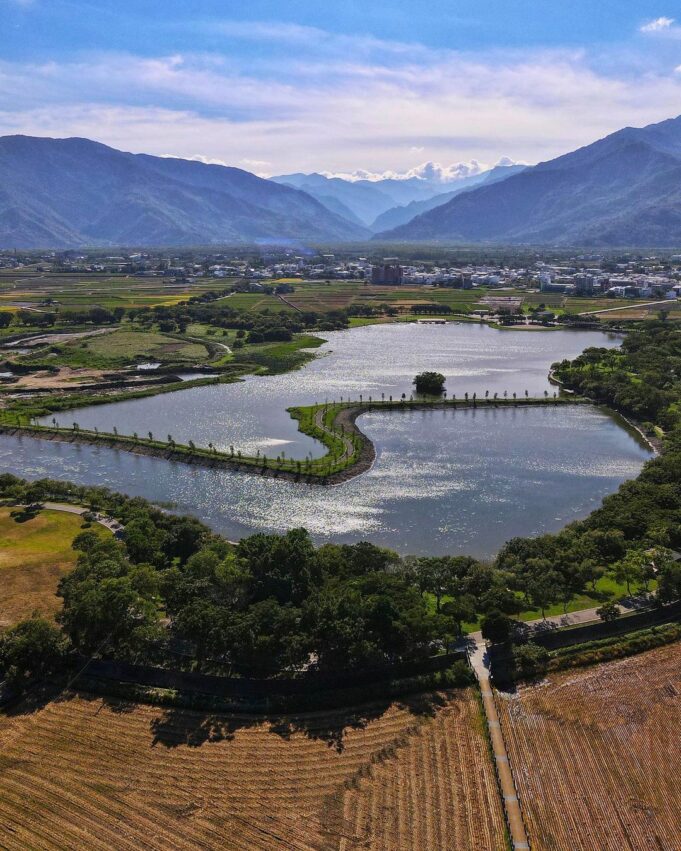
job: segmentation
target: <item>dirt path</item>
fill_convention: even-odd
[[[341,434],[328,428],[324,422],[324,408],[320,408],[315,413],[314,423],[317,427],[326,434],[342,440],[344,446],[344,450],[337,462],[344,462],[350,459],[354,452],[354,445],[352,440],[344,434]],[[342,411],[336,417],[336,421],[340,422]]]
[[[21,339],[5,344],[3,347],[8,349],[23,346],[36,346],[75,340],[112,333],[118,329],[114,327],[112,328],[102,328],[90,331],[81,332],[45,334]]]
[[[490,679],[490,674],[485,643],[481,640],[476,642],[475,650],[470,654],[470,661],[480,685],[483,704],[490,735],[495,763],[500,783],[505,810],[514,851],[525,851],[530,848],[516,787],[500,723]]]
[[[658,300],[644,303],[631,303],[623,306],[587,311],[577,314],[579,316],[588,316],[612,312],[629,310],[655,306],[663,306],[665,303],[674,305],[674,302],[669,300]]]

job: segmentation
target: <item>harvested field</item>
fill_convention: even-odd
[[[681,848],[681,731],[681,643],[579,672],[566,672],[552,676],[546,684],[521,688],[517,695],[499,697],[501,721],[532,847],[549,851],[677,851]]]
[[[286,849],[386,849],[439,849],[489,851],[505,848],[503,818],[474,691],[455,692],[435,706],[367,708],[357,715],[325,713],[266,722],[256,717],[217,715],[108,701],[84,695],[70,695],[32,713],[0,717],[0,849],[23,849],[242,849],[246,851]]]

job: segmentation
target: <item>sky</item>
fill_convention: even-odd
[[[19,133],[53,137],[85,136],[127,151],[205,159],[268,175],[298,171],[359,176],[429,174],[447,182],[507,159],[533,163],[559,155],[628,125],[640,126],[681,114],[681,0],[329,0],[196,0],[187,3],[176,0],[0,0],[0,135]]]

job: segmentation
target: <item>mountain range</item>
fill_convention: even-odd
[[[414,200],[405,205],[392,207],[377,217],[371,224],[371,230],[379,232],[397,227],[410,221],[417,216],[446,203],[453,198],[476,187],[496,183],[524,170],[527,166],[516,164],[507,166],[497,166],[485,172],[456,181],[455,187],[448,191],[439,193],[423,200]]]
[[[414,202],[429,199],[442,192],[442,184],[415,177],[403,179],[388,178],[380,180],[348,180],[337,177],[330,177],[317,173],[296,173],[269,178],[275,182],[297,188],[311,195],[329,208],[373,230],[375,221],[388,210]],[[464,177],[457,185],[465,184],[468,179]]]
[[[87,139],[56,139],[21,136],[0,137],[0,248],[57,248],[116,245],[143,246],[258,243],[361,242],[373,238],[380,241],[551,245],[668,247],[681,245],[681,121],[680,117],[642,128],[627,127],[583,148],[535,166],[505,165],[447,182],[419,177],[352,180],[318,174],[293,174],[264,179],[244,170],[192,160],[127,153]]]
[[[484,185],[459,195],[397,227],[377,234],[374,238],[383,241],[434,241],[466,243],[544,244],[594,246],[669,246],[681,244],[681,117],[642,128],[627,127],[583,148],[527,169],[493,185]]]
[[[126,153],[83,138],[56,139],[21,136],[0,137],[0,247],[45,248],[108,245],[170,245],[247,243],[363,240],[370,234],[366,228],[334,213],[307,193],[257,177],[245,170],[187,160]]]

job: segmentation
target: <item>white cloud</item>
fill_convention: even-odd
[[[535,162],[571,150],[626,125],[650,123],[677,114],[681,100],[681,75],[638,70],[621,74],[597,72],[583,52],[543,51],[470,55],[451,51],[367,51],[360,45],[348,43],[346,49],[328,53],[298,49],[290,62],[275,61],[267,51],[241,61],[233,54],[178,54],[150,57],[121,54],[78,55],[69,61],[37,63],[0,62],[0,133],[86,136],[128,150],[188,157],[202,156],[206,161],[240,165],[258,172],[323,171],[376,178],[387,173],[400,178],[415,176],[450,182],[480,170],[510,154],[515,161]],[[305,27],[302,32],[285,30],[286,37],[315,40]]]
[[[326,177],[340,177],[349,181],[368,180],[373,182],[386,179],[403,180],[415,178],[434,183],[450,183],[467,177],[474,176],[487,170],[491,167],[474,160],[468,162],[461,162],[446,166],[436,162],[426,162],[405,171],[398,171],[388,170],[380,172],[373,172],[362,169],[358,169],[348,173],[339,173],[323,172]]]
[[[644,33],[656,33],[671,29],[675,23],[675,19],[663,16],[661,16],[648,22],[640,27],[640,31]]]
[[[351,172],[321,172],[327,177],[337,177],[353,182],[360,180],[366,180],[374,182],[387,179],[398,180],[405,180],[416,178],[435,184],[447,184],[454,183],[459,180],[479,175],[497,166],[508,166],[527,163],[519,163],[506,155],[498,159],[493,165],[481,162],[475,159],[468,162],[460,162],[445,166],[437,162],[429,161],[404,171],[398,171],[388,170],[380,172],[374,172],[362,169],[357,169]],[[418,148],[412,148],[411,151],[418,151]]]

